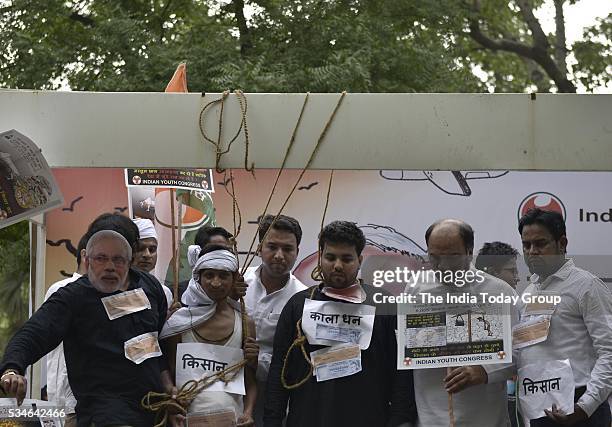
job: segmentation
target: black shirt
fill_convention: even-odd
[[[142,287],[152,307],[110,321],[101,301],[103,297],[120,293],[106,294],[97,291],[85,276],[61,288],[46,301],[11,339],[6,349],[0,368],[0,373],[9,368],[17,369],[21,374],[29,366],[63,342],[69,382],[77,401],[76,411],[79,426],[90,426],[93,422],[98,427],[116,424],[124,424],[147,427],[153,425],[152,414],[145,412],[140,406],[141,399],[148,391],[162,391],[160,372],[168,367],[164,357],[155,357],[136,364],[125,357],[124,342],[141,334],[161,331],[166,318],[167,304],[162,287],[154,277],[141,271],[129,270],[129,290]]]
[[[320,382],[313,376],[304,384],[296,389],[286,391],[281,382],[281,369],[288,349],[296,337],[296,323],[302,316],[305,299],[310,298],[312,287],[294,295],[287,303],[280,316],[275,334],[273,353],[268,379],[264,418],[264,427],[280,427],[289,403],[286,427],[377,427],[394,426],[416,419],[412,371],[397,371],[396,366],[396,316],[376,314],[369,348],[361,352],[362,371],[351,376]],[[295,384],[308,373],[308,365],[298,347],[294,348],[289,356],[286,377],[288,384]],[[312,300],[339,301],[322,294],[320,284],[315,291]],[[367,297],[364,304],[373,305],[372,294],[380,291],[363,284]],[[306,343],[305,347],[307,354],[325,347]]]

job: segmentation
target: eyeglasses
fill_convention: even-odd
[[[109,257],[105,255],[96,255],[98,256],[88,257],[89,261],[93,261],[93,264],[99,267],[106,266],[110,260],[116,267],[125,267],[129,261],[125,258],[120,256]]]

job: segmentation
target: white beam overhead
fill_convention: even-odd
[[[612,170],[612,95],[524,94],[347,94],[311,168],[330,169],[490,170],[495,169],[531,170]],[[214,167],[214,148],[200,136],[198,118],[202,107],[221,94],[198,94],[59,92],[0,90],[0,132],[14,128],[32,138],[41,148],[50,165],[54,167]],[[250,138],[250,158],[258,169],[279,167],[306,94],[246,94],[248,102],[248,127]],[[311,94],[287,167],[300,168],[304,166],[340,94]],[[241,115],[236,95],[231,94],[225,104],[223,135],[224,146],[238,128]],[[241,135],[221,162],[222,167],[241,168],[244,164],[244,136]],[[204,124],[206,131],[216,140],[219,112],[217,105],[206,113]]]

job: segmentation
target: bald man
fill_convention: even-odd
[[[150,275],[131,269],[132,249],[127,240],[116,231],[102,230],[92,235],[87,243],[84,259],[86,275],[56,291],[34,314],[13,337],[7,347],[0,365],[1,378],[0,383],[7,395],[17,398],[19,405],[23,401],[27,387],[24,373],[27,368],[63,341],[69,382],[76,398],[77,426],[82,427],[116,425],[138,427],[149,427],[154,424],[152,414],[146,413],[140,407],[141,398],[149,391],[171,391],[172,384],[166,362],[161,356],[157,338],[165,321],[167,308],[165,296],[159,283]]]
[[[449,368],[414,369],[414,384],[418,417],[418,426],[437,426],[450,425],[448,393],[453,395],[452,403],[454,423],[456,427],[495,427],[510,426],[507,409],[506,386],[506,379],[510,378],[516,370],[512,364],[480,365]],[[436,222],[429,227],[425,236],[432,271],[440,273],[441,277],[453,279],[416,284],[415,288],[407,288],[407,292],[417,294],[422,292],[437,295],[468,292],[472,294],[483,292],[494,294],[515,295],[514,290],[506,283],[481,271],[475,270],[471,265],[474,242],[474,234],[470,225],[460,220],[447,219]],[[457,280],[461,277],[468,277],[467,271],[472,271],[473,280]],[[483,324],[487,313],[478,315],[483,317]],[[476,315],[473,315],[473,322],[477,322]]]

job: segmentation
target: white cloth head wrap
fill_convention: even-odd
[[[193,268],[198,260],[201,249],[202,248],[198,245],[191,245],[188,247],[187,254],[187,258],[189,265]]]
[[[154,238],[158,241],[158,237],[153,223],[150,219],[137,218],[132,221],[137,225],[140,235],[140,239],[150,238]]]
[[[238,261],[236,256],[231,252],[227,250],[216,250],[207,253],[198,258],[193,268],[193,277],[196,281],[199,280],[199,271],[206,269],[211,269],[235,272],[238,272]]]
[[[225,250],[217,250],[207,253],[198,259],[193,269],[193,276],[190,281],[186,290],[182,295],[181,302],[188,307],[183,307],[178,310],[169,318],[164,326],[160,335],[160,339],[179,334],[200,324],[212,317],[216,310],[216,302],[210,298],[202,288],[198,282],[199,276],[199,272],[204,269],[212,269],[236,272],[238,271],[238,261],[236,257],[232,252]],[[235,310],[240,311],[240,306],[238,302],[228,297],[228,301]]]

